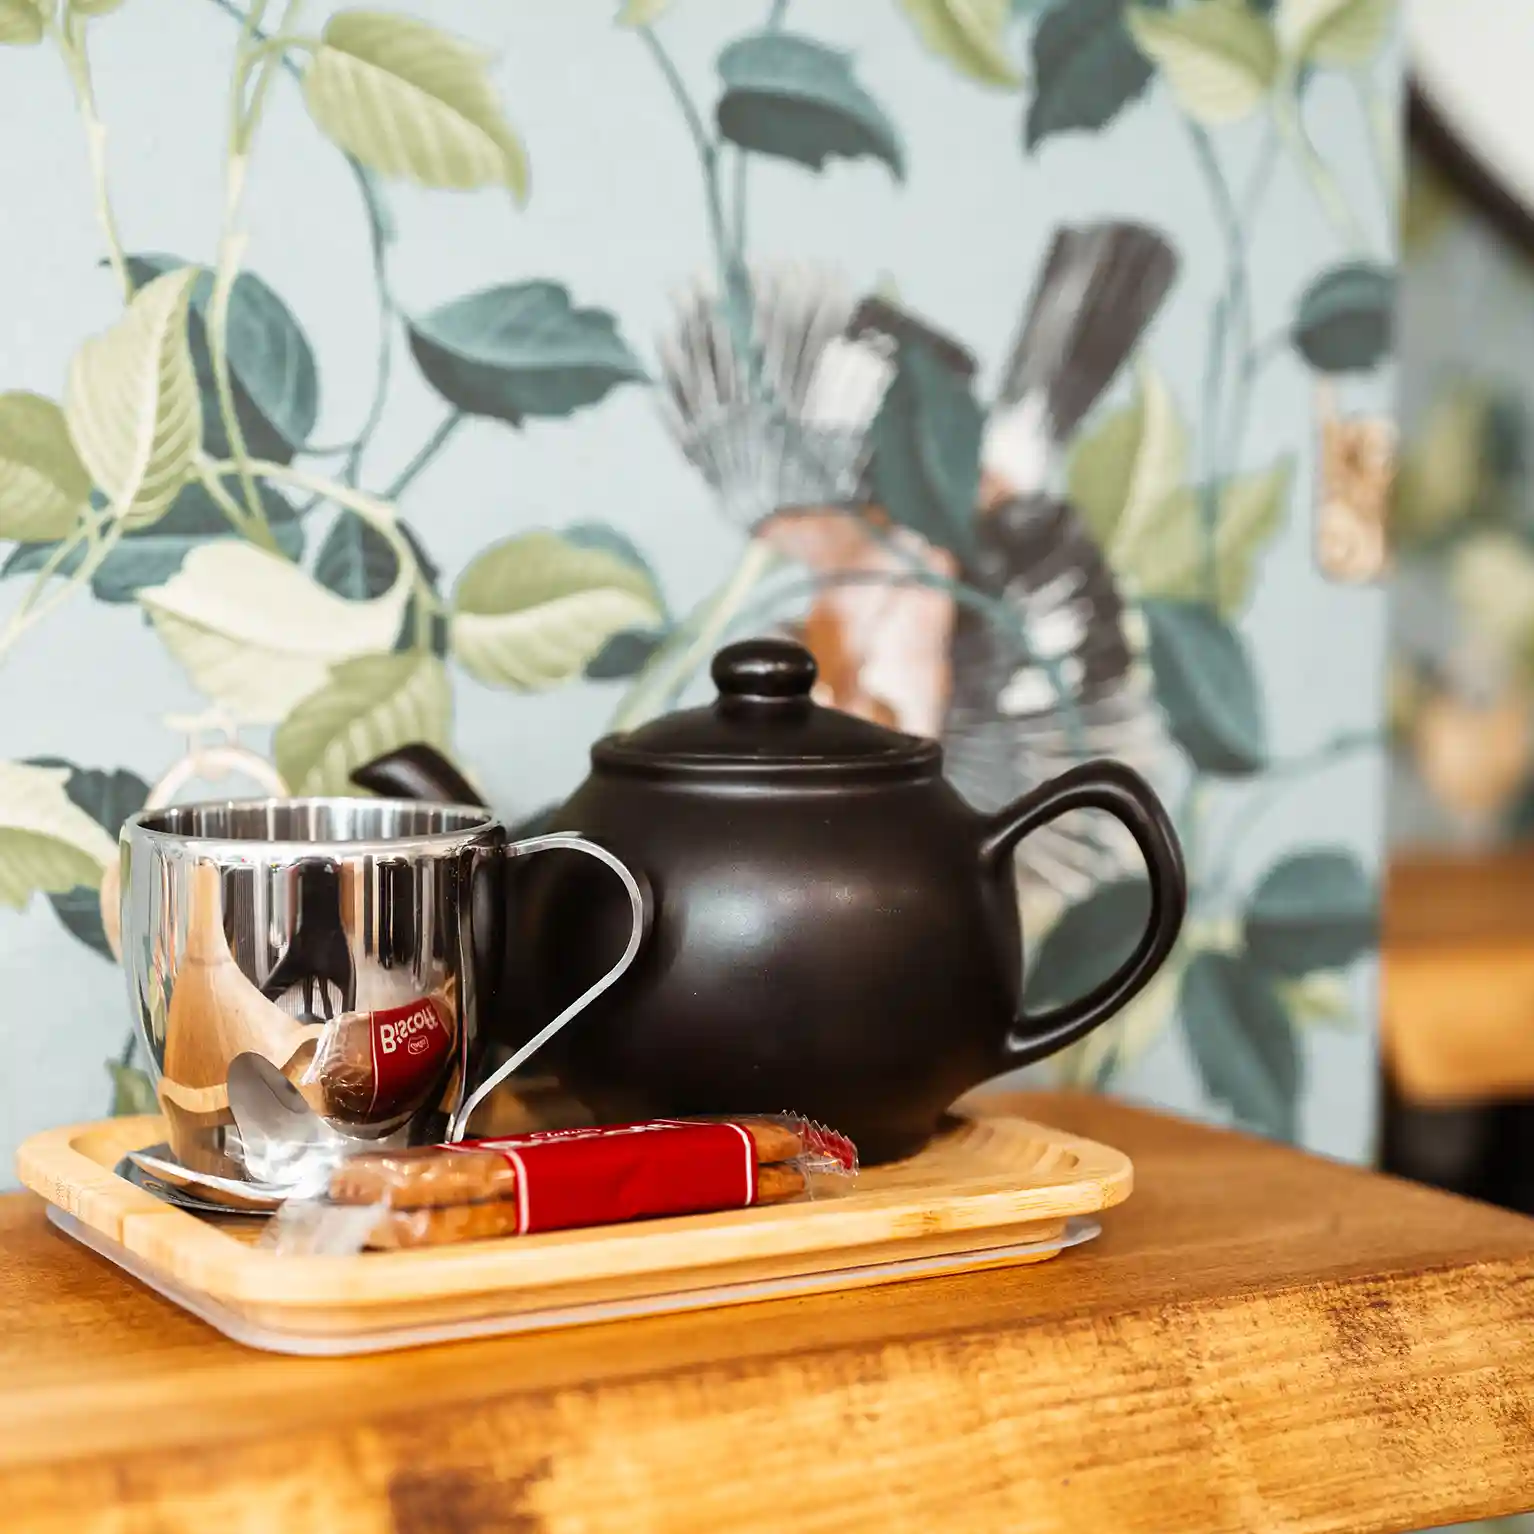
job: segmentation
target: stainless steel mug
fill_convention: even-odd
[[[649,925],[648,897],[633,873],[605,848],[578,836],[558,834],[512,843],[502,823],[483,809],[398,800],[315,798],[193,804],[141,812],[124,823],[120,845],[122,963],[177,1159],[196,1173],[280,1183],[309,1149],[359,1141],[395,1145],[460,1137],[476,1104],[630,967]],[[611,969],[486,1079],[475,1084],[484,1027],[498,1004],[506,949],[504,878],[508,860],[553,847],[579,851],[600,860],[622,881],[632,907],[632,930],[626,949]]]

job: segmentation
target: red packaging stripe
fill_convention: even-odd
[[[748,1131],[737,1123],[658,1120],[632,1124],[534,1132],[523,1136],[463,1142],[454,1149],[493,1149],[501,1152],[517,1172],[518,1234],[524,1234],[619,1222],[649,1216],[677,1215],[748,1206],[756,1199],[755,1145]]]
[[[414,1108],[433,1084],[452,1045],[452,1032],[442,1004],[436,998],[426,997],[393,1008],[374,1010],[367,1014],[373,1085],[368,1114],[389,1114]]]

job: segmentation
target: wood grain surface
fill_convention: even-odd
[[[1024,1095],[1006,1108],[1127,1150],[1136,1163],[1136,1191],[1095,1242],[1042,1265],[734,1309],[348,1360],[296,1360],[243,1351],[51,1230],[30,1195],[0,1202],[0,1527],[46,1531],[386,1534],[608,1534],[886,1530],[1077,1534],[1410,1530],[1531,1507],[1534,1493],[1534,1222],[1280,1148],[1088,1098]]]

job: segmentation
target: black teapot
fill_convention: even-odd
[[[818,1118],[851,1136],[868,1164],[899,1158],[923,1146],[954,1099],[983,1080],[1056,1052],[1102,1023],[1147,984],[1175,943],[1186,907],[1186,877],[1177,837],[1159,800],[1138,773],[1110,760],[1078,765],[992,816],[977,814],[942,777],[939,745],[814,704],[815,662],[792,641],[756,639],[729,646],[714,659],[715,704],[669,715],[592,747],[592,773],[546,824],[602,843],[650,882],[653,928],[631,971],[555,1040],[554,1070],[602,1120],[786,1110]],[[1036,1016],[1021,1011],[1023,964],[1011,853],[1028,832],[1070,810],[1106,810],[1130,829],[1150,872],[1151,918],[1130,958],[1086,996]],[[506,977],[507,995],[496,1010],[502,1043],[517,1044],[586,989],[625,945],[631,907],[611,875],[588,860],[557,853],[528,861],[508,885],[508,952],[532,968]],[[471,801],[468,785],[437,752],[411,745],[358,769],[360,787],[397,796]]]

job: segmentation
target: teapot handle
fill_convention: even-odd
[[[1105,760],[1082,763],[1026,794],[986,821],[980,854],[988,870],[999,870],[1022,838],[1049,821],[1073,810],[1096,809],[1112,814],[1130,831],[1146,863],[1152,904],[1149,921],[1132,955],[1086,995],[1033,1016],[1021,1010],[1005,1045],[1006,1066],[1011,1069],[1041,1059],[1080,1039],[1124,1006],[1152,978],[1176,944],[1187,906],[1186,870],[1178,838],[1165,809],[1151,787],[1138,773],[1121,763]]]

